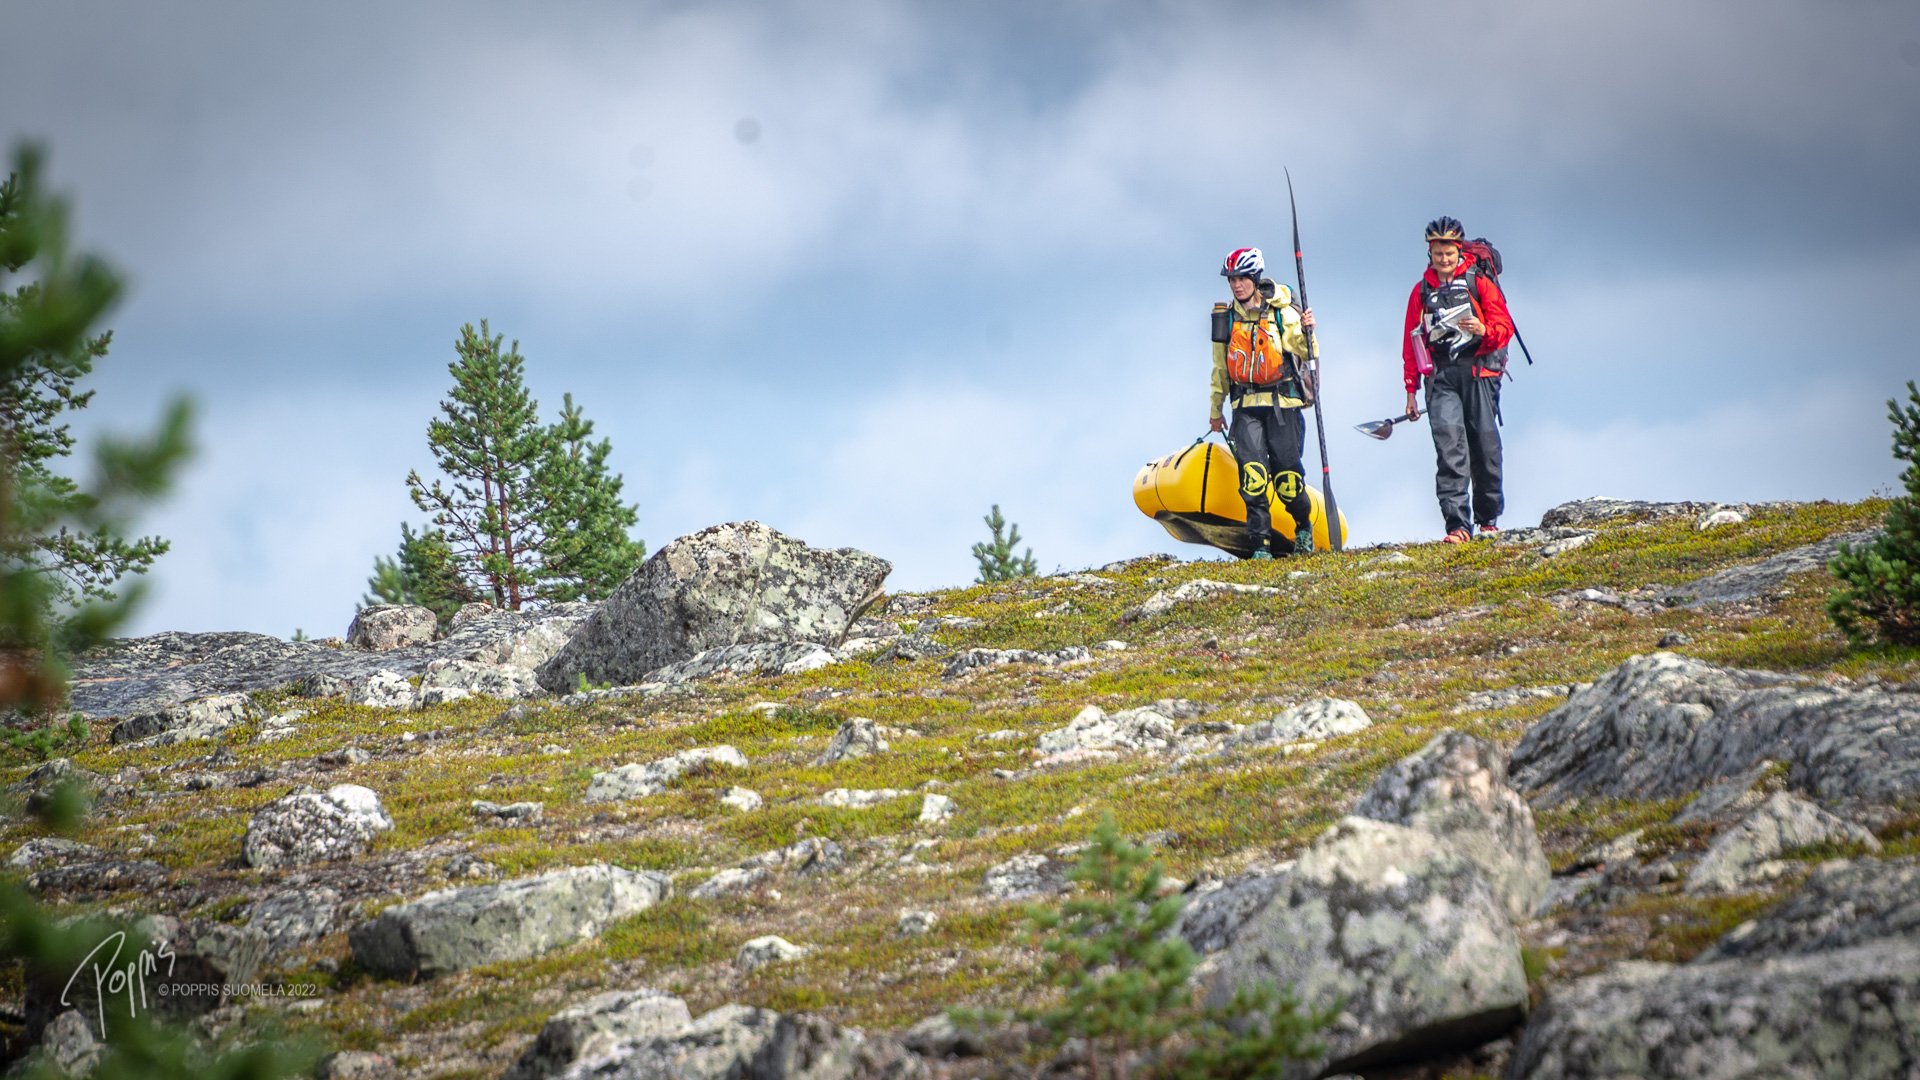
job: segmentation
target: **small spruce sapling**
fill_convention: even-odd
[[[1021,556],[1015,557],[1014,550],[1021,538],[1017,525],[1010,525],[1003,517],[998,505],[994,504],[990,513],[982,519],[991,531],[991,541],[973,544],[971,550],[979,565],[980,583],[989,583],[1036,575],[1037,567],[1030,548]]]
[[[1035,905],[1028,912],[1029,925],[1045,955],[1043,976],[1061,995],[1051,1008],[1023,1011],[1020,1018],[1037,1024],[1047,1045],[1058,1047],[1070,1039],[1084,1040],[1089,1080],[1123,1080],[1142,1069],[1147,1076],[1193,1078],[1215,1077],[1279,1078],[1293,1065],[1322,1052],[1312,1038],[1338,1011],[1303,1011],[1283,992],[1270,986],[1238,993],[1225,1008],[1197,1005],[1189,982],[1198,961],[1192,947],[1173,930],[1184,900],[1180,893],[1162,890],[1163,874],[1145,848],[1125,840],[1111,811],[1098,824],[1070,877],[1077,890],[1056,908]],[[958,1022],[977,1023],[1001,1017],[956,1011]]]
[[[1920,645],[1920,389],[1911,380],[1907,384],[1909,403],[1904,408],[1895,400],[1888,400],[1889,416],[1894,426],[1893,455],[1908,464],[1901,475],[1906,494],[1894,499],[1888,509],[1883,534],[1871,542],[1857,547],[1845,544],[1828,566],[1841,585],[1831,596],[1826,607],[1832,619],[1856,646],[1866,643],[1876,634],[1896,645]]]

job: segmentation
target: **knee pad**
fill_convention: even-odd
[[[1283,501],[1291,501],[1302,495],[1305,490],[1305,482],[1302,472],[1288,470],[1279,473],[1271,479],[1271,486]]]
[[[1240,477],[1240,490],[1244,497],[1251,498],[1265,497],[1270,481],[1269,473],[1265,464],[1258,461],[1249,461],[1241,464]]]

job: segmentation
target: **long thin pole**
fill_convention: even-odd
[[[1322,488],[1329,541],[1332,551],[1342,551],[1344,546],[1337,503],[1331,483],[1323,413],[1324,387],[1321,379],[1318,358],[1311,327],[1303,327],[1314,387],[1314,412],[1318,437],[1319,454],[1322,465]],[[1293,243],[1299,288],[1299,299],[1303,312],[1308,306],[1304,278],[1304,263],[1296,205],[1289,172],[1283,169],[1287,180],[1293,232]],[[1311,521],[1307,525],[1311,536]]]

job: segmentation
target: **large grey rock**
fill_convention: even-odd
[[[1674,798],[1733,777],[1769,758],[1789,764],[1788,785],[1827,802],[1850,798],[1890,801],[1920,792],[1920,694],[1808,686],[1786,676],[1717,667],[1668,652],[1633,657],[1533,725],[1509,761],[1513,782],[1537,805],[1554,805],[1576,797]]]
[[[1714,502],[1652,502],[1604,497],[1590,497],[1555,506],[1544,513],[1540,523],[1542,528],[1562,528],[1602,523],[1628,517],[1657,519],[1671,517],[1697,518],[1730,505]],[[1785,503],[1759,503],[1755,504],[1733,504],[1731,508],[1744,510],[1789,505]]]
[[[242,856],[248,866],[267,869],[348,859],[366,850],[378,834],[394,827],[375,793],[360,785],[340,784],[323,793],[310,788],[300,789],[257,810],[243,838]]]
[[[1370,717],[1358,703],[1341,699],[1324,698],[1290,707],[1270,719],[1252,724],[1226,739],[1229,747],[1243,747],[1281,745],[1303,741],[1320,740],[1363,730],[1372,725]]]
[[[1319,1035],[1327,1050],[1314,1064],[1331,1073],[1427,1055],[1446,1047],[1477,1044],[1507,1029],[1523,1016],[1529,1001],[1518,941],[1505,909],[1476,866],[1428,833],[1369,819],[1347,817],[1304,852],[1273,897],[1241,924],[1204,983],[1209,1004],[1225,1005],[1237,990],[1258,984],[1293,990],[1307,1007],[1342,1006],[1337,1020]]]
[[[1783,904],[1729,932],[1697,958],[1696,963],[1735,958],[1754,959],[1825,952],[1883,940],[1920,941],[1920,860],[1907,858],[1896,860],[1863,859],[1820,866]]]
[[[490,664],[471,660],[443,659],[430,662],[421,683],[422,691],[436,688],[464,690],[469,693],[509,700],[540,696],[543,692],[530,669],[502,664]]]
[[[249,697],[244,692],[209,696],[122,721],[111,729],[110,741],[116,744],[140,742],[150,745],[161,745],[185,741],[202,741],[214,739],[231,727],[254,719],[258,714]]]
[[[1864,845],[1875,852],[1881,845],[1871,833],[1830,813],[1803,798],[1782,791],[1771,796],[1737,824],[1716,838],[1690,872],[1686,886],[1689,891],[1731,891],[1779,877],[1787,868],[1774,860],[1791,849],[1832,842]]]
[[[1859,545],[1872,540],[1879,535],[1878,529],[1833,536],[1821,541],[1789,550],[1752,564],[1728,568],[1661,594],[1662,601],[1692,607],[1708,604],[1751,600],[1776,592],[1794,575],[1824,570],[1843,544]]]
[[[388,910],[350,930],[349,941],[356,961],[369,971],[396,976],[434,976],[489,963],[527,958],[597,935],[611,923],[638,913],[671,896],[671,882],[663,874],[593,864],[498,884],[437,891]]]
[[[34,837],[22,842],[8,858],[6,864],[9,868],[31,870],[49,863],[80,861],[100,857],[99,849],[83,843],[59,837]]]
[[[748,1080],[750,1066],[760,1049],[771,1039],[781,1015],[777,1012],[731,1003],[713,1010],[671,1034],[622,1038],[580,1058],[560,1075],[565,1080]]]
[[[1426,747],[1383,771],[1352,811],[1355,816],[1394,823],[1430,833],[1478,866],[1514,921],[1528,919],[1546,895],[1552,873],[1537,834],[1531,809],[1508,782],[1503,754],[1493,743],[1458,732],[1446,732],[1429,742]]]
[[[430,643],[437,636],[437,618],[431,609],[416,605],[372,605],[358,610],[349,628],[346,639],[348,645],[366,650],[383,651]]]
[[[839,644],[853,620],[877,598],[891,564],[861,551],[814,549],[757,521],[716,526],[669,543],[653,555],[584,622],[558,654],[538,669],[541,685],[556,692],[572,691],[583,674],[590,683],[636,684],[652,671],[716,647],[767,642],[810,642],[830,647]]]
[[[1207,882],[1189,894],[1173,927],[1173,932],[1181,936],[1199,953],[1208,954],[1224,949],[1233,942],[1248,918],[1266,906],[1284,886],[1294,864],[1290,861],[1275,866],[1255,868],[1229,878]]]
[[[748,760],[736,749],[728,744],[715,747],[691,749],[647,764],[629,764],[608,772],[595,773],[582,800],[589,803],[643,798],[663,792],[674,781],[693,769],[714,767],[745,768]]]
[[[623,1040],[643,1040],[669,1036],[692,1023],[691,1013],[683,1000],[663,991],[652,989],[607,991],[556,1013],[545,1024],[533,1044],[503,1075],[501,1080],[546,1080],[557,1076],[583,1058],[599,1055]]]
[[[780,1017],[771,1038],[760,1047],[748,1068],[748,1080],[921,1080],[930,1074],[926,1064],[895,1038],[869,1035],[857,1029],[843,1027],[817,1014],[793,1014]]]
[[[675,686],[727,675],[745,677],[799,674],[831,665],[839,660],[834,651],[819,644],[808,642],[757,642],[724,646],[702,651],[687,659],[649,672],[642,678],[642,684]]]
[[[347,691],[347,697],[352,703],[376,708],[397,709],[409,709],[419,703],[419,693],[402,673],[382,670],[352,681]]]
[[[156,862],[105,857],[73,861],[43,862],[27,876],[27,888],[37,894],[75,900],[106,894],[131,891],[149,891],[165,885],[168,880],[167,870]]]
[[[42,1031],[40,1041],[18,1071],[10,1070],[8,1075],[37,1075],[31,1070],[51,1069],[54,1076],[81,1078],[91,1075],[105,1050],[96,1036],[98,1029],[80,1009],[68,1009],[55,1016]]]
[[[324,885],[276,892],[254,903],[249,911],[246,925],[264,933],[273,952],[283,952],[324,936],[334,929],[341,900],[341,893]]]
[[[1906,1080],[1920,1073],[1920,942],[1879,942],[1809,956],[1790,956],[1754,962],[1735,960],[1679,966],[1635,961],[1555,989],[1519,1037],[1507,1075],[1510,1080],[1611,1080],[1621,1077],[1717,1080],[1752,1077],[1830,1078],[1834,1080]]]
[[[74,659],[73,708],[90,717],[128,717],[156,713],[199,698],[223,693],[296,687],[310,696],[342,695],[380,671],[391,671],[403,678],[421,675],[432,660],[451,659],[530,669],[548,658],[594,608],[591,603],[554,604],[535,611],[478,613],[466,619],[445,639],[381,651],[339,647],[316,641],[289,642],[266,635],[240,632],[190,634],[171,632],[109,642]]]
[[[108,785],[105,776],[75,765],[68,757],[52,758],[29,771],[25,777],[7,787],[8,792],[21,798],[29,814],[37,814],[50,805],[58,791],[68,787],[76,788],[89,798],[97,798]]]
[[[531,672],[553,657],[598,605],[592,602],[578,601],[546,605],[536,610],[524,612],[498,612],[485,605],[466,605],[451,620],[451,629],[440,650],[444,658],[464,660],[485,665],[511,668]],[[487,610],[466,614],[469,608]]]

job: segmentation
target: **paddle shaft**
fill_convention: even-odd
[[[1314,394],[1313,411],[1315,416],[1323,478],[1322,485],[1329,542],[1331,549],[1337,552],[1343,550],[1343,540],[1336,498],[1331,484],[1323,412],[1324,392],[1312,328],[1303,326],[1308,362],[1311,368]],[[1299,288],[1298,296],[1303,311],[1308,308],[1304,278],[1304,262],[1296,205],[1289,171],[1286,175],[1292,221],[1293,244]],[[1311,536],[1311,522],[1307,525]]]

